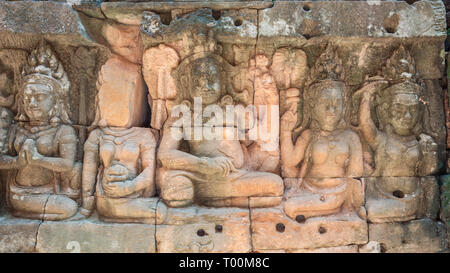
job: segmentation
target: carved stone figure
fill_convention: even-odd
[[[14,101],[14,94],[12,94],[12,81],[10,77],[7,72],[5,72],[0,74],[0,154],[6,154],[8,151],[8,138],[9,132],[13,119],[13,114],[9,108],[13,105]]]
[[[411,177],[407,179],[395,180],[380,179],[368,186],[368,191],[373,198],[369,198],[367,205],[369,219],[382,218],[386,220],[413,218],[421,195],[421,189],[419,185],[419,178],[413,176],[424,176],[433,174],[438,168],[437,145],[431,136],[423,133],[423,119],[426,101],[422,97],[424,90],[415,80],[415,66],[412,58],[404,47],[400,46],[393,54],[381,72],[382,78],[376,77],[354,94],[362,97],[359,109],[359,123],[363,135],[374,152],[375,169],[372,176],[393,177]],[[375,109],[373,119],[371,113],[372,101]]]
[[[156,213],[157,198],[152,198],[156,193],[154,178],[155,174],[155,158],[156,140],[151,130],[147,128],[131,127],[142,125],[142,121],[147,112],[139,107],[146,92],[140,72],[139,66],[113,56],[101,69],[98,83],[97,110],[97,118],[96,125],[101,126],[91,132],[84,146],[83,188],[83,201],[81,213],[87,217],[91,214],[95,206],[100,217],[103,221],[118,222],[137,222],[153,224],[161,220],[161,209]],[[115,106],[115,110],[111,112],[111,105]]]
[[[358,91],[355,96],[362,95],[359,112],[359,121],[362,133],[375,154],[375,170],[372,176],[395,176],[400,177],[429,175],[437,171],[437,146],[432,137],[423,133],[422,123],[423,123],[424,108],[423,88],[414,81],[415,70],[413,60],[403,46],[395,52],[382,71],[383,78],[371,82]],[[371,116],[371,103],[376,92],[375,107],[375,112],[378,128]]]
[[[256,108],[255,122],[257,122],[258,131],[256,140],[247,147],[248,163],[252,170],[276,173],[279,172],[280,159],[279,138],[279,96],[275,80],[269,71],[268,65],[269,61],[265,55],[259,53],[255,58],[250,60],[250,64],[248,76],[250,78],[250,82],[254,88],[253,104]]]
[[[23,68],[21,86],[15,99],[18,104],[17,123],[13,125],[9,132],[8,145],[8,154],[0,155],[0,168],[10,170],[7,179],[7,201],[14,216],[28,218],[48,220],[60,220],[69,218],[77,212],[81,177],[81,163],[75,162],[78,139],[69,117],[69,106],[67,102],[70,83],[67,74],[47,43],[43,42],[29,55],[28,65]]]
[[[174,127],[174,121],[169,119],[165,124],[162,138],[158,153],[158,158],[162,165],[159,170],[158,183],[163,201],[169,206],[176,207],[187,206],[195,201],[208,206],[228,206],[249,207],[249,198],[252,197],[250,205],[255,207],[262,206],[272,206],[280,203],[283,192],[283,183],[280,177],[272,173],[256,171],[251,171],[244,169],[244,154],[240,141],[236,138],[212,139],[179,139],[174,136],[174,131],[181,132],[182,128]],[[196,54],[182,61],[178,69],[180,91],[178,90],[179,102],[185,104],[192,114],[194,98],[201,98],[204,106],[217,104],[222,107],[234,104],[233,97],[227,91],[225,67],[228,63],[216,55],[206,52]],[[223,127],[223,132],[235,135],[239,127],[235,124],[226,124],[222,123],[214,125]],[[195,124],[191,129],[196,130]]]
[[[345,117],[347,101],[344,91],[344,83],[339,79],[342,72],[341,64],[335,56],[333,48],[329,45],[326,50],[318,59],[310,74],[310,83],[304,94],[304,104],[303,119],[300,129],[300,135],[294,143],[292,139],[292,133],[297,122],[297,106],[293,103],[281,118],[281,136],[282,164],[289,167],[294,167],[301,164],[297,177],[301,177],[301,184],[293,187],[287,194],[284,206],[285,213],[291,218],[301,222],[310,217],[333,214],[339,212],[344,208],[353,209],[362,209],[361,214],[365,214],[362,207],[363,201],[363,187],[361,182],[352,178],[361,176],[363,171],[361,143],[357,134],[346,126]]]

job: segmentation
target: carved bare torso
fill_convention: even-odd
[[[22,127],[17,127],[16,134],[13,144],[15,153],[19,153],[24,143],[28,139],[35,140],[37,151],[41,154],[48,157],[57,156],[58,146],[59,142],[56,137],[59,126],[57,128],[49,126],[35,127],[30,127],[26,126]],[[54,171],[38,166],[26,165],[19,169],[14,183],[19,186],[30,187],[43,186],[48,185],[51,187],[55,178],[55,174]]]
[[[375,152],[375,159],[376,169],[374,175],[379,176],[412,176],[416,175],[418,162],[421,154],[419,143],[414,135],[405,137],[395,136],[388,137],[386,133],[382,133],[381,142]]]
[[[99,153],[103,168],[103,172],[101,175],[101,183],[97,183],[97,194],[102,196],[107,195],[103,190],[102,186],[106,183],[115,182],[124,182],[134,179],[142,170],[140,159],[142,151],[146,148],[145,145],[148,140],[142,139],[142,132],[137,128],[132,128],[125,130],[115,130],[108,128],[104,128],[100,143]],[[141,196],[143,191],[133,193],[133,197],[137,197]]]

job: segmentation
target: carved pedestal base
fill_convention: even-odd
[[[163,224],[156,226],[156,239],[158,252],[166,253],[171,252],[192,252],[196,253],[201,252],[215,253],[238,252],[251,252],[251,243],[249,214],[248,210],[233,208],[217,208],[190,207],[186,208],[167,208],[167,216]]]
[[[43,222],[39,228],[36,247],[36,252],[80,252],[85,253],[94,252],[107,253],[128,252],[151,253],[156,251],[154,235],[155,233],[155,225],[143,224],[107,223],[98,221],[94,215],[89,220],[58,222]]]
[[[445,251],[448,244],[446,237],[445,227],[443,223],[439,222],[435,222],[428,219],[422,219],[406,222],[408,223],[393,223],[369,224],[369,241],[374,241],[380,243],[381,247],[381,252],[406,253],[413,253],[417,252],[424,253],[432,253]]]
[[[343,213],[325,217],[315,217],[307,219],[304,223],[299,223],[293,220],[284,214],[281,206],[277,208],[259,209],[254,209],[251,211],[252,231],[253,244],[255,251],[266,250],[294,250],[324,248],[330,247],[343,246],[354,244],[363,244],[367,243],[368,235],[368,230],[366,221],[361,219],[354,213],[345,214]]]
[[[0,253],[28,252],[33,252],[35,248],[36,242],[36,236],[39,227],[40,221],[36,220],[20,219],[9,216],[0,216]]]

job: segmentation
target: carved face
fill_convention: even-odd
[[[341,119],[343,114],[343,103],[342,90],[337,87],[330,86],[330,87],[319,90],[315,100],[313,110],[313,114],[312,118],[318,123],[321,129],[327,131],[331,131],[335,130]]]
[[[421,112],[420,103],[417,95],[409,93],[400,93],[394,95],[393,100],[388,111],[389,113],[389,122],[393,127],[395,133],[404,136],[413,134],[413,130],[418,123]]]
[[[203,105],[207,105],[215,103],[219,100],[222,94],[221,89],[221,82],[219,69],[217,64],[214,60],[207,58],[200,60],[193,65],[193,71],[191,71],[191,90],[190,94],[192,98],[197,97],[201,97]]]
[[[23,100],[24,110],[26,114],[31,121],[48,121],[51,117],[56,102],[54,97],[52,88],[45,84],[34,83],[25,85],[23,95]]]

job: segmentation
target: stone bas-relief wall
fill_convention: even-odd
[[[58,2],[0,2],[0,105],[1,109],[0,152],[1,188],[0,252],[448,252],[448,183],[446,174],[446,137],[444,95],[441,82],[444,75],[445,8],[442,1],[422,1],[413,3],[373,1],[347,2],[256,1],[252,2],[84,2],[77,4]]]

